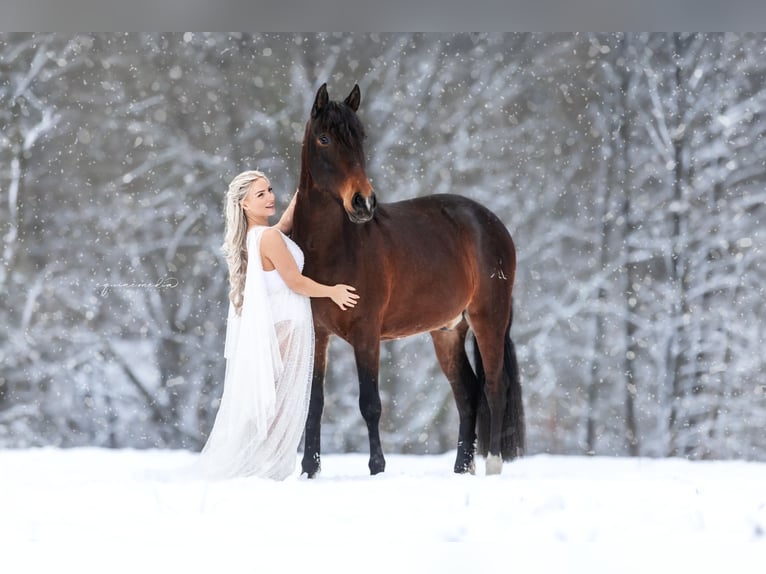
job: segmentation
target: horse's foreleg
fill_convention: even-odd
[[[431,335],[439,364],[451,386],[459,415],[459,429],[456,459],[454,469],[455,473],[469,473],[474,474],[474,452],[475,448],[477,407],[480,387],[477,378],[472,369],[465,351],[465,341],[468,325],[464,322],[454,330],[442,331],[432,331]]]
[[[329,341],[329,333],[316,329],[315,336],[314,363],[309,409],[305,427],[305,438],[304,453],[302,461],[302,472],[310,478],[315,478],[321,468],[320,453],[321,421],[324,403],[324,383],[328,345]]]
[[[382,411],[378,382],[378,377],[380,346],[378,338],[362,343],[358,343],[354,348],[356,362],[359,380],[360,394],[359,403],[361,413],[366,423],[368,430],[370,449],[369,469],[372,475],[385,471],[385,460],[382,450],[379,432],[379,423]]]

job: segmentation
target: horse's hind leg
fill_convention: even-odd
[[[431,331],[431,335],[438,361],[451,386],[459,415],[459,429],[456,459],[454,469],[455,473],[475,473],[474,460],[474,449],[476,434],[476,413],[479,395],[479,384],[467,357],[465,349],[465,342],[468,326],[464,319],[454,330],[445,330]]]
[[[489,430],[489,445],[486,463],[486,474],[501,474],[503,460],[501,448],[504,417],[507,399],[507,384],[504,377],[504,347],[509,311],[505,309],[469,309],[470,325],[474,332],[481,357],[485,379],[484,390],[489,408],[490,421]],[[496,306],[498,301],[493,301]]]
[[[325,376],[327,352],[329,341],[329,333],[317,328],[315,335],[314,365],[309,408],[305,428],[304,451],[302,462],[302,473],[314,479],[321,469],[320,454],[321,421],[324,403],[324,380]]]

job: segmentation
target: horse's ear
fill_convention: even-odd
[[[361,96],[360,89],[357,83],[355,85],[348,97],[343,101],[347,105],[355,112],[358,110],[360,104]]]
[[[319,89],[316,95],[314,103],[312,108],[311,115],[312,119],[316,118],[323,108],[326,107],[329,102],[329,97],[327,91],[327,86],[325,82]]]

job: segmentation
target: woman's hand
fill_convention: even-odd
[[[331,288],[332,290],[330,297],[337,304],[341,310],[346,310],[355,306],[360,296],[353,292],[357,290],[355,288],[344,284],[337,284]]]
[[[296,200],[297,200],[298,190],[296,190],[289,203],[285,211],[275,226],[283,233],[286,235],[291,235],[293,224],[293,218]]]

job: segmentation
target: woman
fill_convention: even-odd
[[[269,218],[275,214],[274,195],[268,179],[261,171],[246,171],[236,176],[229,186],[225,204],[226,227],[223,249],[229,269],[230,303],[224,354],[227,361],[223,395],[214,425],[199,461],[204,473],[211,477],[255,476],[282,480],[294,472],[297,449],[306,419],[313,363],[314,338],[309,297],[329,297],[343,310],[353,307],[358,298],[353,287],[341,284],[330,286],[318,283],[302,275],[303,255],[297,245],[285,235],[291,231],[295,196],[276,226],[268,227]]]

